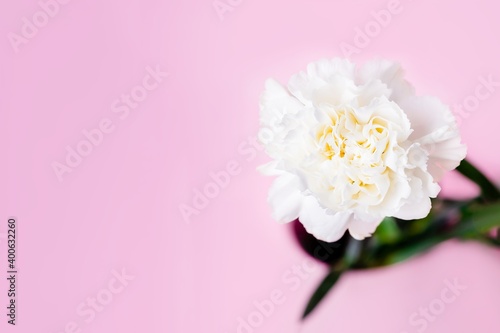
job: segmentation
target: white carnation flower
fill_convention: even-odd
[[[461,143],[456,123],[448,107],[435,98],[415,96],[414,89],[403,77],[403,71],[397,63],[381,60],[372,61],[359,68],[346,59],[320,60],[307,66],[307,71],[294,75],[286,88],[270,78],[266,83],[266,88],[261,99],[261,130],[259,137],[273,161],[260,168],[265,174],[278,176],[270,190],[269,199],[275,220],[287,223],[298,218],[308,232],[323,241],[332,242],[338,240],[348,230],[353,237],[360,240],[371,235],[384,217],[390,216],[402,219],[416,219],[428,216],[432,199],[441,191],[437,183],[445,172],[457,167],[466,154],[466,148]]]

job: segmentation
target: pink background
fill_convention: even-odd
[[[0,144],[2,152],[0,233],[5,236],[8,216],[18,217],[18,326],[6,324],[7,282],[0,278],[0,331],[5,332],[37,332],[54,333],[73,332],[237,332],[238,317],[247,318],[256,310],[254,302],[268,300],[274,289],[282,291],[285,299],[253,332],[417,332],[408,317],[440,296],[446,280],[456,278],[468,288],[427,327],[426,332],[498,332],[500,253],[475,244],[447,243],[428,255],[392,268],[345,276],[336,289],[304,324],[298,320],[310,294],[326,272],[323,266],[315,265],[312,272],[299,278],[290,270],[307,258],[295,244],[288,227],[273,222],[265,198],[272,179],[261,176],[254,169],[267,159],[248,144],[258,129],[258,98],[269,75],[283,82],[309,62],[324,57],[342,56],[338,44],[353,43],[356,27],[364,28],[373,19],[369,12],[387,8],[389,1],[337,1],[227,0],[234,5],[220,19],[210,0],[200,1],[120,1],[74,0],[63,6],[16,54],[7,34],[21,34],[23,19],[41,11],[37,0],[3,1],[0,12],[1,96]],[[401,0],[401,10],[352,60],[360,61],[379,56],[402,61],[419,94],[435,94],[451,105],[463,102],[479,84],[478,77],[491,75],[500,81],[500,60],[498,5],[494,0],[458,1]],[[469,147],[469,157],[496,179],[500,178],[498,153],[500,92],[494,92],[462,121],[463,140]],[[103,118],[111,119],[115,128],[60,183],[51,165],[55,161],[64,163],[67,145],[74,149],[85,138],[81,131],[95,129]],[[191,204],[196,190],[211,182],[210,173],[223,170],[232,159],[238,163],[241,172],[187,224],[179,211],[180,204]],[[170,73],[124,120],[112,111],[112,103],[142,83],[149,65]],[[76,311],[80,304],[104,291],[117,269],[136,277],[88,323]],[[469,195],[475,190],[453,174],[443,182],[444,195]],[[0,277],[6,272],[6,242],[0,239]]]

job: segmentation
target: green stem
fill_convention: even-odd
[[[326,295],[334,286],[342,275],[343,271],[339,271],[331,270],[327,276],[323,280],[317,288],[309,301],[303,314],[301,319],[305,319],[316,307]]]
[[[465,239],[472,238],[477,238],[477,236],[481,236],[500,226],[500,203],[493,203],[495,204],[479,205],[468,207],[463,211],[463,215],[459,223],[456,224],[451,232],[451,236]]]
[[[482,197],[487,201],[492,201],[500,199],[500,192],[498,188],[478,169],[473,165],[465,159],[461,163],[457,168],[460,173],[475,183],[480,187]]]

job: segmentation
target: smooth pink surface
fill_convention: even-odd
[[[298,319],[305,303],[326,270],[316,264],[310,274],[298,279],[292,268],[306,259],[292,238],[288,226],[279,225],[271,219],[265,196],[272,180],[259,175],[254,169],[267,159],[261,151],[255,157],[249,140],[258,130],[258,99],[266,78],[272,76],[283,82],[311,61],[324,57],[342,56],[339,46],[342,42],[353,44],[356,27],[363,28],[373,19],[369,12],[387,8],[389,1],[263,1],[229,1],[234,6],[220,19],[211,1],[119,1],[75,0],[59,7],[59,12],[15,53],[7,34],[21,33],[22,19],[41,10],[37,1],[4,1],[0,11],[1,93],[0,145],[2,150],[0,233],[5,234],[7,216],[17,216],[19,225],[19,289],[17,326],[6,325],[7,281],[0,278],[0,331],[5,332],[189,332],[237,332],[238,317],[247,319],[256,309],[254,303],[269,299],[273,290],[281,290],[285,299],[253,332],[408,332],[417,332],[408,317],[440,296],[446,279],[458,278],[468,288],[426,327],[426,332],[498,332],[500,253],[474,244],[445,244],[429,255],[389,269],[347,275],[314,314],[303,324]],[[474,93],[480,76],[500,78],[500,60],[498,5],[494,0],[459,1],[401,0],[401,10],[352,60],[360,61],[376,56],[402,61],[419,94],[433,94],[453,106]],[[469,157],[496,179],[500,179],[498,153],[500,92],[495,91],[462,120],[463,140],[469,147]],[[89,155],[59,182],[51,165],[55,161],[64,163],[67,145],[74,149],[84,137],[81,131],[94,129],[107,117],[115,127]],[[210,173],[222,170],[234,159],[242,171],[187,224],[178,209],[181,204],[192,204],[194,192],[211,182]],[[112,109],[112,103],[142,83],[148,68],[158,66],[170,74],[123,120]],[[103,291],[121,268],[136,278],[89,322],[76,312],[81,303]],[[453,174],[443,182],[444,194],[465,196],[475,190]],[[6,271],[6,242],[0,237],[0,277]]]

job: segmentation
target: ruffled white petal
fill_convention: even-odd
[[[307,231],[312,234],[317,238],[326,242],[334,242],[340,239],[346,231],[352,216],[352,212],[339,212],[337,213],[328,211],[319,205],[317,200],[311,196],[306,196],[304,199],[299,219]]]
[[[460,143],[460,134],[454,118],[449,108],[437,99],[433,97],[418,97],[414,96],[403,101],[401,105],[410,120],[414,131],[410,137],[411,141],[420,143],[427,152],[429,156],[428,169],[435,181],[439,181],[445,173],[456,168],[466,155],[466,146]]]
[[[420,219],[425,217],[429,214],[431,207],[431,199],[422,195],[415,194],[412,198],[399,209],[397,213],[392,216],[400,219],[407,220]],[[419,180],[414,180],[417,182]]]
[[[385,84],[391,91],[390,99],[398,103],[409,96],[414,95],[414,88],[409,82],[404,79],[404,72],[399,63],[391,62],[393,61],[375,59],[367,62],[359,69],[358,76],[359,83],[365,84],[374,80],[379,80]]]
[[[356,216],[352,216],[350,221],[348,230],[349,230],[350,235],[354,238],[358,240],[363,240],[363,239],[371,236],[375,231],[378,226],[382,221],[384,217],[374,217],[370,216],[368,217],[360,218]]]
[[[297,114],[303,106],[297,99],[290,95],[288,91],[279,83],[272,79],[268,79],[265,84],[265,88],[264,92],[261,96],[260,103],[261,114],[260,115],[261,126],[273,129],[282,121],[285,116]]]
[[[300,100],[305,105],[312,106],[314,102],[315,104],[326,103],[334,103],[334,105],[347,101],[354,97],[356,87],[353,81],[355,73],[355,65],[348,60],[336,58],[329,60],[325,59],[317,62],[311,63],[307,66],[307,72],[301,72],[291,77],[288,83],[288,88],[292,94]]]
[[[281,223],[288,223],[298,218],[301,210],[303,200],[303,196],[299,190],[299,185],[297,177],[286,173],[281,175],[275,180],[270,189],[268,199],[273,211],[273,218]]]
[[[349,60],[331,59],[308,64],[307,71],[293,75],[286,88],[274,80],[268,80],[260,102],[262,127],[259,138],[273,161],[259,168],[264,174],[278,176],[269,193],[269,199],[275,220],[286,223],[298,218],[315,238],[330,242],[337,241],[348,229],[353,238],[360,239],[371,236],[386,215],[404,219],[416,219],[425,217],[431,209],[431,198],[436,197],[441,189],[437,183],[445,172],[454,169],[466,155],[465,146],[461,144],[458,129],[449,108],[433,97],[415,97],[413,88],[404,78],[404,73],[399,64],[384,60],[370,61],[357,70]]]

